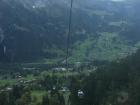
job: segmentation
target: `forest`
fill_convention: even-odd
[[[115,62],[111,62],[107,64],[103,64],[103,65],[96,68],[92,67],[86,68],[86,69],[79,66],[79,67],[74,69],[70,71],[54,71],[56,70],[45,71],[38,73],[36,73],[33,69],[31,75],[28,71],[28,73],[20,71],[20,73],[13,74],[8,74],[4,73],[4,75],[1,75],[0,88],[0,105],[133,105],[139,105],[140,103],[139,99],[140,97],[139,91],[140,85],[140,70],[139,72],[140,67],[139,63],[140,57],[140,50],[134,54],[125,58],[120,61]]]
[[[0,105],[140,105],[140,64],[140,29],[139,31],[140,23],[140,16],[139,12],[140,8],[140,0],[73,0],[72,9],[70,6],[71,0],[0,0]],[[72,13],[70,18],[70,7]],[[69,20],[71,19],[71,25]]]

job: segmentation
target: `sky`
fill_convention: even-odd
[[[111,0],[117,2],[122,2],[127,0]]]

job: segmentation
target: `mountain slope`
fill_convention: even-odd
[[[2,51],[0,51],[1,55],[4,55],[1,57],[1,61],[8,61],[13,62],[22,61],[28,61],[47,59],[47,61],[50,59],[54,59],[58,61],[65,59],[67,33],[68,29],[69,9],[69,5],[70,1],[66,0],[59,0],[61,1],[53,0],[2,0],[0,3],[0,20],[1,22],[0,27],[4,35],[4,39],[1,44]],[[124,57],[136,51],[139,46],[140,34],[139,36],[140,30],[138,29],[139,25],[140,15],[136,13],[138,13],[139,4],[131,1],[125,2],[116,2],[108,0],[98,0],[90,1],[78,0],[74,2],[73,8],[72,25],[72,29],[70,45],[70,58],[69,58],[71,62],[78,61],[91,60],[89,61],[98,60],[113,60]],[[4,52],[4,48],[6,48],[6,52]]]

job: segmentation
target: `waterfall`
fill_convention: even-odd
[[[4,38],[3,30],[0,28],[0,44],[3,42]]]

